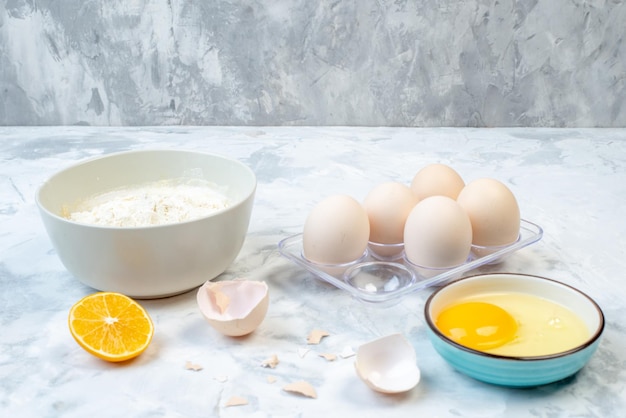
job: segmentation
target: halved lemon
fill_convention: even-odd
[[[85,297],[73,305],[69,313],[68,323],[71,334],[80,346],[90,353],[99,358],[112,362],[119,362],[133,358],[144,352],[151,342],[154,332],[153,323],[149,315],[141,305],[132,299],[122,294],[113,292],[98,292]]]

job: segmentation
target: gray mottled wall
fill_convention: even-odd
[[[375,125],[398,126],[502,126],[611,127],[626,126],[626,7],[623,1],[541,0],[135,0],[0,0],[0,125],[84,124],[97,125]]]

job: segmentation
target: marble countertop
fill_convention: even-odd
[[[513,416],[614,416],[626,410],[626,303],[626,224],[622,215],[626,202],[626,129],[471,129],[234,127],[99,128],[93,127],[0,127],[0,322],[0,412],[2,416],[39,417],[151,416],[181,417],[210,416],[233,417],[403,416],[472,417]],[[414,292],[395,305],[384,308],[357,302],[343,291],[323,283],[278,253],[277,242],[300,231],[307,213],[316,202],[330,193],[348,193],[361,200],[376,183],[392,180],[408,183],[419,168],[434,161],[452,165],[467,180],[484,176],[495,177],[509,184],[519,201],[523,217],[544,227],[544,238],[497,265],[478,270],[521,272],[550,277],[578,287],[594,298],[604,310],[607,322],[602,342],[590,363],[571,379],[532,389],[511,389],[480,383],[456,372],[442,360],[427,341],[422,309],[430,290]],[[146,352],[126,364],[109,364],[87,354],[71,338],[66,321],[70,307],[83,296],[93,292],[64,270],[40,222],[34,199],[37,188],[49,175],[82,159],[118,151],[148,148],[174,148],[210,151],[234,157],[251,166],[258,178],[258,188],[249,231],[242,252],[220,279],[243,278],[266,281],[270,288],[271,304],[265,322],[249,337],[234,339],[218,335],[200,316],[193,291],[170,298],[140,301],[155,321],[155,338]],[[402,395],[384,395],[371,391],[355,374],[353,357],[327,361],[319,353],[337,353],[396,331],[406,336],[415,348],[423,379],[416,388]],[[306,379],[317,390],[317,399],[296,396],[281,389],[288,383]],[[331,333],[317,346],[306,345],[306,337],[312,329],[323,329]],[[231,396],[245,397],[249,405],[225,407]],[[275,369],[262,368],[261,363],[275,354],[280,362]],[[201,371],[186,368],[187,362],[201,366]]]

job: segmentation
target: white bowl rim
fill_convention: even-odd
[[[602,335],[605,325],[605,318],[602,310],[595,300],[580,290],[568,284],[542,276],[520,273],[493,272],[491,273],[482,273],[463,277],[453,281],[435,290],[428,298],[424,306],[424,315],[427,325],[434,334],[446,343],[458,349],[478,356],[508,361],[522,361],[526,362],[541,361],[564,357],[584,350],[595,343]],[[450,339],[446,336],[437,328],[429,314],[429,308],[432,301],[438,293],[459,282],[470,279],[475,279],[481,277],[491,277],[493,276],[506,276],[522,278],[527,277],[548,281],[554,284],[568,288],[587,299],[597,312],[599,321],[599,325],[593,334],[583,343],[569,350],[547,355],[531,356],[508,356],[489,353],[473,349],[462,345]]]
[[[149,148],[151,149],[145,149],[131,150],[116,152],[90,157],[76,162],[54,173],[45,179],[38,187],[36,191],[35,198],[36,205],[50,216],[69,223],[89,228],[108,230],[141,230],[165,228],[169,228],[184,224],[197,222],[208,219],[243,205],[249,197],[255,193],[258,183],[256,175],[252,169],[237,159],[216,153],[186,149]],[[217,210],[205,216],[180,222],[164,224],[139,226],[125,227],[84,223],[73,221],[49,210],[40,200],[40,196],[43,189],[53,178],[63,173],[98,160],[131,154],[154,153],[166,152],[170,152],[202,155],[220,158],[237,164],[251,175],[253,180],[253,186],[248,194],[234,204],[222,209]]]

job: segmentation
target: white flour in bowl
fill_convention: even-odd
[[[215,185],[207,181],[197,179],[171,180],[153,182],[132,187],[115,190],[94,196],[83,201],[72,211],[64,207],[63,216],[70,220],[81,223],[104,226],[125,227],[137,227],[161,225],[176,223],[197,219],[226,208],[230,205],[230,200],[218,190]]]

